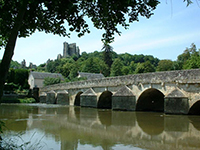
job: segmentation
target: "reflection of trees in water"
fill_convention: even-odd
[[[12,115],[14,120],[19,116],[14,116],[14,113],[24,111],[24,120],[19,121],[13,123],[13,127],[16,126],[20,126],[21,130],[26,130],[27,126],[27,119],[29,114],[33,114],[33,125],[31,126],[32,130],[37,128],[45,132],[45,135],[50,136],[55,138],[55,141],[61,141],[61,149],[77,149],[79,144],[83,145],[88,144],[94,146],[101,146],[105,150],[109,150],[118,143],[130,145],[139,144],[145,148],[146,145],[150,144],[152,149],[158,150],[160,145],[164,147],[164,148],[169,147],[169,149],[175,144],[174,142],[177,138],[179,143],[176,143],[178,146],[186,148],[194,145],[194,148],[198,148],[199,144],[194,143],[198,143],[200,130],[199,121],[200,117],[198,116],[189,116],[171,115],[165,115],[162,113],[144,112],[114,111],[108,110],[87,108],[73,107],[52,107],[51,109],[48,104],[47,108],[43,107],[37,107],[25,106],[28,108],[15,108],[21,110],[12,110],[13,113],[10,113],[12,119]],[[190,125],[190,121],[194,125],[195,129]],[[92,126],[91,125],[94,121],[96,124]],[[40,112],[45,112],[45,114],[40,114]],[[133,134],[126,134],[131,132]],[[151,135],[153,137],[150,140]],[[165,143],[161,143],[162,140]]]
[[[16,105],[1,105],[0,108],[0,119],[5,119],[4,121],[6,125],[6,127],[5,129],[14,131],[18,132],[25,131],[27,128],[27,123],[29,116],[29,114],[38,114],[38,107],[34,106]]]
[[[38,107],[29,105],[28,106],[24,105],[0,105],[0,118],[11,118],[9,117],[18,118],[27,118],[29,113],[36,113],[37,115],[38,111]]]

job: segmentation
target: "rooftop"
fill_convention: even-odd
[[[63,76],[59,73],[55,73],[41,72],[31,72],[30,75],[31,75],[36,79],[43,79],[47,77],[54,78],[61,78],[61,80],[64,80]]]

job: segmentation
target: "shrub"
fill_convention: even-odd
[[[36,102],[34,98],[30,98],[24,97],[25,98],[13,97],[2,97],[1,103],[35,103]]]
[[[44,86],[56,84],[61,83],[61,79],[59,78],[52,78],[48,77],[44,79]]]

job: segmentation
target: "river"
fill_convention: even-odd
[[[0,104],[0,119],[6,123],[6,128],[2,136],[6,143],[12,142],[19,146],[24,143],[23,149],[61,150],[195,150],[200,149],[200,116],[174,115],[167,115],[162,113],[152,112],[140,112],[120,111],[116,111],[100,109],[56,105],[36,104]]]

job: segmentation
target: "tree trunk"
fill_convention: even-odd
[[[21,6],[21,8],[19,10],[18,16],[16,18],[15,23],[12,29],[11,30],[10,34],[8,38],[8,41],[6,45],[4,53],[3,58],[0,65],[0,102],[3,95],[3,91],[4,85],[6,80],[10,65],[10,63],[12,59],[13,53],[14,55],[14,50],[18,34],[20,28],[22,24],[23,18],[26,11],[27,1],[25,5],[24,2]]]

